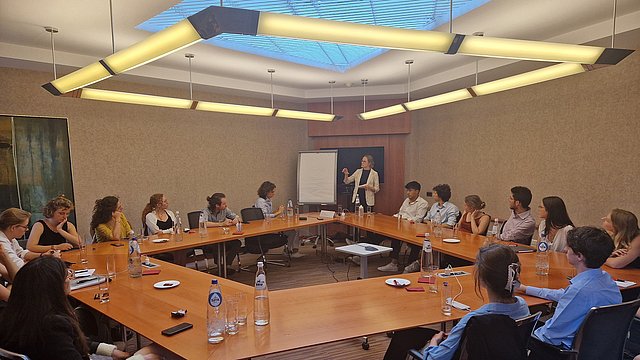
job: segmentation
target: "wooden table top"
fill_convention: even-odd
[[[157,260],[162,273],[135,279],[129,278],[126,269],[127,246],[115,247],[107,243],[91,245],[89,252],[89,268],[96,268],[98,273],[104,273],[106,255],[115,254],[118,275],[111,285],[111,301],[104,305],[93,299],[97,286],[74,291],[71,295],[82,302],[180,356],[189,359],[226,359],[247,358],[377,333],[458,319],[468,312],[454,309],[451,316],[442,315],[440,309],[440,293],[412,292],[386,285],[383,280],[399,276],[412,281],[411,286],[428,286],[416,283],[420,273],[405,274],[275,291],[270,292],[271,323],[264,328],[253,325],[253,287]],[[212,278],[219,278],[224,297],[239,291],[247,295],[248,325],[242,327],[239,334],[226,337],[223,343],[211,346],[206,340],[206,298]],[[522,284],[561,289],[569,284],[567,276],[574,274],[563,253],[550,252],[550,276],[535,276],[535,253],[518,254],[523,267],[521,276]],[[421,245],[422,239],[414,235],[427,230],[427,224],[415,224],[403,223],[399,228],[395,218],[377,214],[364,219],[346,219],[342,222],[391,237]],[[461,244],[432,243],[436,250],[471,260],[485,239],[481,236],[461,234]],[[273,221],[269,224],[257,222],[245,226],[245,236],[249,236],[330,222],[336,220],[324,220],[314,224],[312,218],[311,223],[294,223]],[[476,309],[484,303],[474,292],[473,275],[458,277],[464,291],[456,300]],[[637,270],[604,268],[614,277],[640,283],[640,274]],[[191,322],[195,328],[171,337],[161,336],[160,331],[182,322]],[[163,280],[178,280],[182,283],[177,288],[160,290],[152,288],[154,283]],[[171,319],[170,312],[180,308],[188,309],[187,315],[181,319]],[[222,237],[221,230],[214,228],[203,241],[216,241]],[[77,250],[62,254],[66,261],[78,262]],[[532,305],[547,303],[546,300],[521,295]],[[460,289],[456,279],[449,279],[454,296]],[[185,248],[195,245],[184,245],[191,240],[186,238],[176,247]],[[472,267],[460,268],[472,273]],[[197,233],[195,237],[192,244],[200,239]]]

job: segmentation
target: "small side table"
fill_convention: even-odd
[[[355,244],[337,247],[335,249],[336,251],[341,252],[360,257],[360,278],[364,279],[368,277],[368,257],[374,255],[387,253],[392,251],[392,248],[383,246],[366,243],[359,243]],[[366,247],[371,247],[377,250],[367,250]]]

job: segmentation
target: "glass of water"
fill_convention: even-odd
[[[116,272],[116,267],[115,256],[113,255],[107,255],[106,260],[106,272],[109,280],[110,279],[115,279],[117,271]]]
[[[100,275],[105,277],[105,282],[99,284],[99,295],[100,303],[103,304],[108,303],[110,300],[110,293],[109,289],[110,285],[108,274],[103,274],[105,275]]]
[[[90,243],[91,235],[83,237],[78,236],[79,248],[79,263],[82,264],[86,264],[88,263],[87,252],[87,244]]]
[[[247,321],[247,296],[243,293],[238,293],[234,296],[237,300],[238,305],[237,319],[238,325],[246,325]]]
[[[225,327],[226,333],[230,335],[234,335],[238,333],[239,329],[238,318],[238,301],[235,297],[231,297],[227,299],[224,305],[226,313],[225,322]]]

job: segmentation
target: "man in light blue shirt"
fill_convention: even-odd
[[[423,221],[426,222],[439,219],[439,223],[446,227],[451,228],[456,225],[460,211],[454,204],[448,202],[451,196],[451,187],[447,184],[438,184],[433,189],[433,197],[436,202],[435,202],[427,213]]]
[[[619,289],[609,274],[600,268],[611,254],[614,248],[613,240],[604,230],[593,227],[579,227],[569,232],[567,236],[567,251],[566,256],[570,264],[576,268],[577,275],[570,280],[570,285],[564,289],[554,290],[522,285],[518,288],[529,295],[555,301],[558,303],[554,314],[541,328],[536,329],[533,336],[546,343],[561,347],[566,349],[571,348],[574,337],[589,310],[593,307],[621,303],[622,299]]]

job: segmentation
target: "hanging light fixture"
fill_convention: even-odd
[[[269,69],[267,70],[270,75],[271,101],[271,106],[274,112],[273,116],[280,118],[286,118],[304,120],[320,121],[331,122],[337,118],[334,114],[330,114],[302,111],[296,110],[276,109],[274,106],[273,73],[275,73],[275,69]]]
[[[469,36],[434,31],[403,29],[312,18],[242,9],[214,6],[210,6],[128,48],[119,51],[106,58],[42,86],[56,96],[94,83],[145,64],[205,39],[209,39],[222,33],[253,35],[264,35],[395,49],[426,51],[500,58],[588,64],[616,64],[634,51],[633,50],[500,38]]]
[[[399,114],[407,111],[407,108],[402,104],[398,104],[387,107],[367,112],[365,111],[356,116],[361,120],[369,120],[389,116]],[[414,61],[412,60],[406,60],[405,63],[408,69],[407,82],[407,102],[411,101],[410,100],[411,78],[411,66]]]

